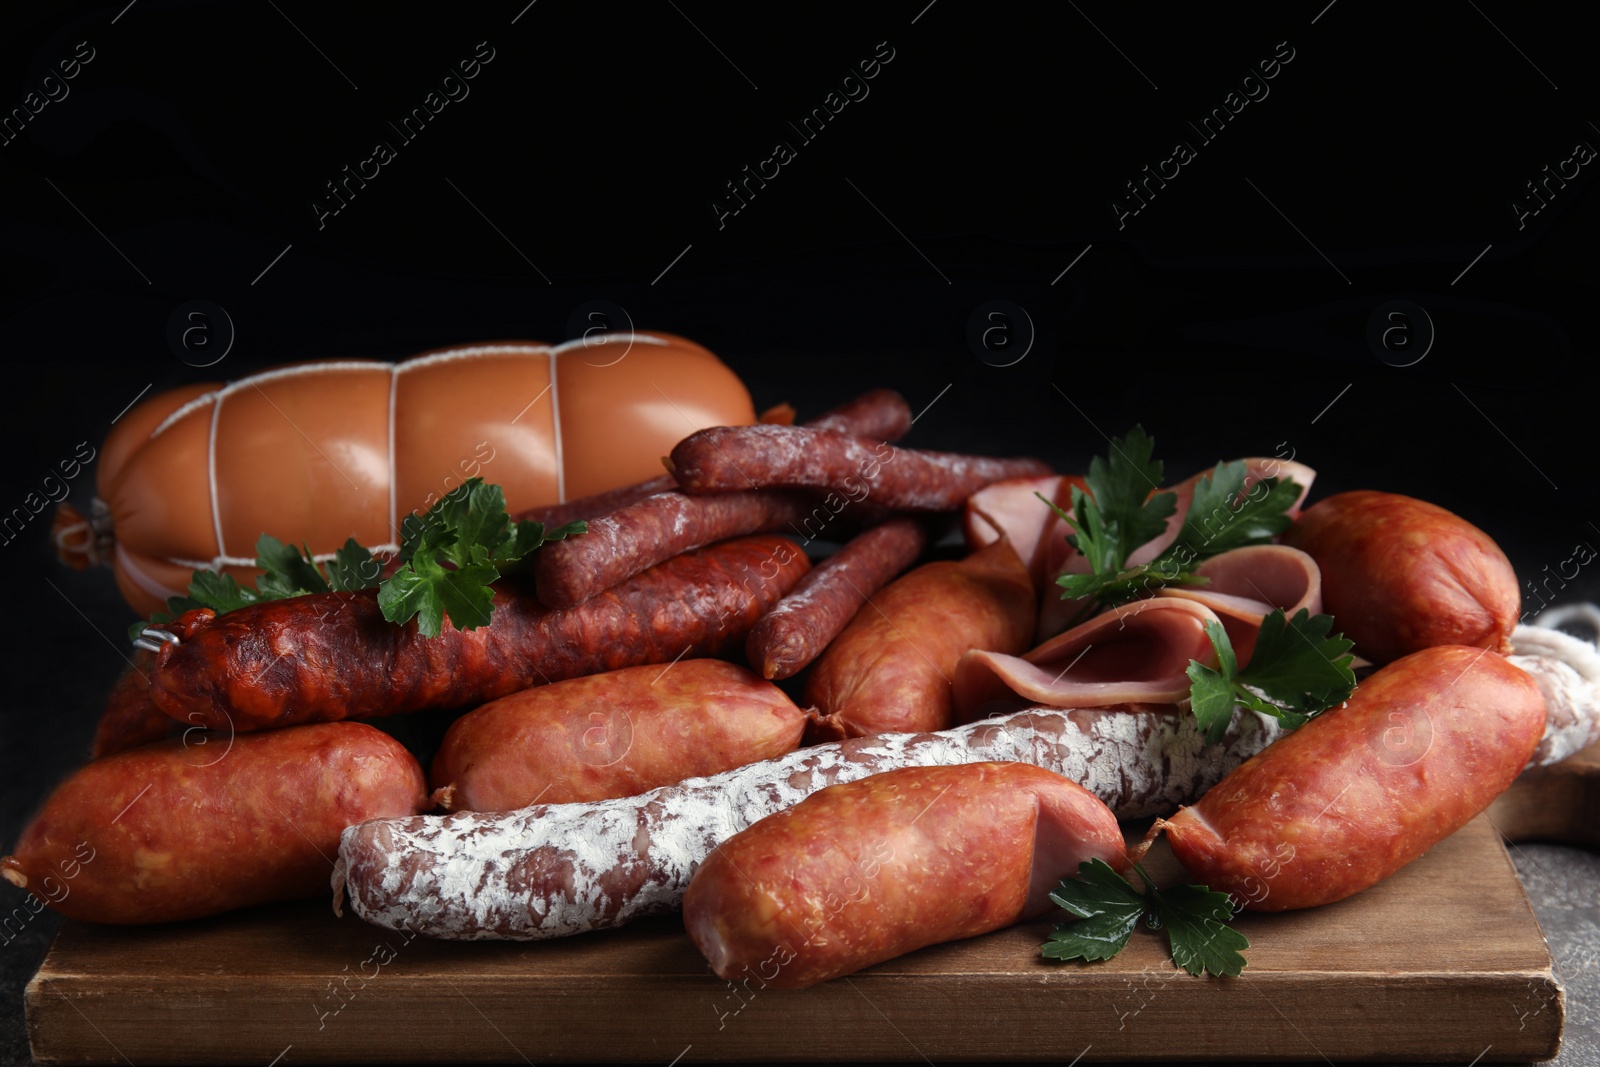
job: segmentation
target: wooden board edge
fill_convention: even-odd
[[[157,981],[111,1002],[102,992],[63,982],[47,992],[30,986],[28,1008],[35,1055],[42,1063],[268,1063],[292,1047],[299,1062],[460,1062],[488,1061],[665,1063],[692,1045],[698,1062],[998,1060],[1048,1061],[1090,1050],[1084,1062],[1193,1061],[1306,1061],[1528,1062],[1553,1058],[1559,1050],[1566,1000],[1552,972],[1535,970],[1463,979],[1458,975],[1341,976],[1347,997],[1324,975],[1265,976],[1247,981],[1216,980],[1198,1014],[1191,998],[1162,998],[1158,986],[1132,1014],[1126,981],[926,981],[903,975],[865,976],[780,997],[756,991],[730,1011],[726,985],[708,976],[621,982],[605,977],[530,992],[491,982],[441,982],[429,976],[388,976],[370,1000],[354,999],[337,1018],[316,1018],[312,988],[260,988],[242,1005],[194,983]],[[659,1013],[642,1019],[635,1010],[644,995],[661,1005]],[[609,1040],[593,1039],[596,1019],[604,1020]]]

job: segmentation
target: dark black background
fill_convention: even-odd
[[[1594,161],[1520,228],[1513,200],[1582,142],[1600,146],[1591,43],[1557,11],[1472,3],[1420,9],[1352,0],[1241,10],[935,3],[721,6],[685,1],[615,6],[556,0],[415,8],[143,1],[13,9],[0,18],[0,108],[13,108],[85,40],[95,57],[0,153],[0,346],[8,373],[0,515],[20,505],[81,441],[96,445],[141,390],[239,376],[282,361],[341,356],[397,359],[434,346],[498,338],[564,339],[579,305],[607,299],[643,328],[679,332],[714,349],[748,382],[758,408],[789,399],[806,414],[882,384],[929,408],[907,444],[1042,456],[1070,471],[1137,420],[1152,432],[1174,478],[1227,456],[1293,454],[1320,471],[1315,494],[1366,486],[1416,494],[1456,510],[1501,540],[1526,580],[1548,577],[1581,541],[1600,546],[1594,439]],[[0,549],[7,588],[0,833],[9,844],[27,814],[83,752],[103,693],[122,666],[128,616],[105,573],[61,569],[47,547],[48,512]],[[168,321],[192,299],[224,307],[234,334],[223,362],[168,345]],[[495,56],[410,144],[389,129],[482,42]],[[790,129],[883,41],[894,57],[809,144]],[[1293,49],[1293,58],[1210,144],[1189,129],[1259,63]],[[1112,201],[1181,139],[1198,155],[1120,229]],[[313,201],[383,139],[397,157],[320,227]],[[713,203],[782,139],[798,154],[738,212],[720,220]],[[968,343],[975,311],[995,299],[1025,310],[998,351]],[[1410,309],[1388,351],[1368,341],[1377,308],[1402,299]],[[1593,566],[1550,595],[1557,604],[1600,595]],[[71,487],[75,504],[90,498],[88,474]]]

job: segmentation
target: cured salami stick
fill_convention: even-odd
[[[746,641],[746,657],[754,669],[767,679],[789,678],[808,665],[846,628],[867,599],[916,561],[927,544],[927,532],[920,521],[902,517],[878,525],[855,537],[804,577],[793,591],[757,622]]]
[[[974,492],[1000,479],[1049,475],[1049,467],[1035,458],[997,458],[896,448],[883,441],[798,427],[760,425],[739,427],[714,427],[691,434],[672,450],[669,467],[677,483],[689,493],[707,493],[771,487],[807,487],[856,493],[865,483],[865,495],[878,505],[898,510],[941,511],[957,509]]]
[[[695,498],[674,490],[653,495],[590,521],[585,535],[545,544],[535,557],[536,593],[541,602],[551,608],[570,608],[626,579],[683,552],[735,536],[782,529],[809,515],[817,503],[807,493],[784,490],[764,490]]]
[[[1123,709],[1029,711],[935,733],[880,735],[800,749],[786,756],[619,800],[528,807],[519,811],[374,820],[345,830],[333,879],[336,911],[345,890],[358,915],[375,924],[454,940],[539,940],[611,927],[677,908],[696,866],[733,834],[827,786],[902,767],[1014,760],[1040,766],[1080,783],[1123,819],[1165,813],[1197,797],[1235,766],[1282,734],[1278,726],[1253,714],[1238,715],[1220,744],[1207,747],[1191,716],[1167,707],[1137,706]]]
[[[864,436],[889,441],[897,441],[908,431],[912,418],[909,405],[896,391],[877,388],[804,425],[815,429]],[[554,526],[605,515],[657,493],[675,489],[677,484],[670,475],[660,475],[649,480],[558,504],[531,509],[513,516],[518,520],[531,520]]]
[[[571,610],[550,610],[509,580],[496,585],[491,623],[466,632],[448,624],[437,638],[419,636],[414,621],[401,627],[382,618],[375,589],[308,596],[251,605],[217,617],[208,609],[197,609],[164,626],[181,640],[161,648],[151,680],[150,697],[170,716],[186,724],[249,731],[305,722],[377,717],[411,711],[468,707],[544,682],[689,656],[713,656],[741,646],[750,626],[809,570],[809,560],[792,542],[776,537],[752,537],[676,557]]]

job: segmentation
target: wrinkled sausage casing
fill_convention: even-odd
[[[696,873],[683,899],[688,933],[718,975],[729,980],[754,978],[764,986],[800,989],[933,944],[993,931],[1045,912],[1050,890],[1082,862],[1096,858],[1123,867],[1123,841],[1114,815],[1101,801],[1068,779],[1034,766],[1015,763],[979,763],[960,766],[906,768],[827,788],[745,830],[718,847]]]
[[[453,723],[431,767],[436,800],[449,810],[508,811],[536,803],[558,804],[630,796],[689,778],[710,775],[793,751],[798,745],[807,717],[781,690],[742,667],[721,660],[699,659],[606,672],[525,690],[486,704]]]
[[[746,656],[751,665],[766,678],[789,678],[813,662],[842,631],[875,593],[914,562],[928,542],[927,530],[916,518],[893,518],[860,534],[813,569],[797,587],[754,625],[746,642]]]
[[[1356,653],[1382,664],[1427,647],[1450,644],[1470,645],[1508,654],[1519,611],[1520,595],[1516,576],[1505,554],[1487,534],[1450,511],[1411,497],[1375,491],[1352,491],[1329,497],[1305,511],[1285,536],[1285,543],[1311,554],[1321,571],[1324,606],[1355,645]]]
[[[1309,907],[1340,900],[1385,879],[1478,815],[1518,775],[1542,735],[1547,710],[1535,679],[1494,652],[1465,646],[1439,646],[1414,653],[1383,668],[1361,683],[1346,705],[1327,711],[1242,764],[1192,806],[1163,821],[1172,851],[1194,878],[1251,910],[1272,911]]]
[[[713,656],[741,647],[751,625],[810,569],[806,554],[783,537],[762,536],[737,539],[672,558],[571,609],[545,609],[531,592],[507,580],[496,584],[491,624],[465,631],[448,624],[437,638],[419,636],[414,622],[399,627],[382,618],[375,590],[314,595],[253,605],[214,618],[208,608],[192,611],[164,627],[180,635],[181,644],[163,646],[151,679],[150,698],[180,723],[241,731],[267,729],[299,722],[375,717],[412,711],[469,707],[535,685],[607,670],[690,657]]]
[[[200,734],[139,747],[89,763],[60,784],[24,832],[13,855],[0,860],[0,874],[45,900],[67,917],[103,923],[138,924],[197,918],[259,903],[317,896],[324,891],[344,828],[370,819],[414,815],[426,806],[425,780],[416,759],[395,739],[363,723],[331,723],[235,737]]]
[[[1008,543],[1000,540],[959,561],[940,561],[916,568],[872,596],[813,666],[805,688],[805,700],[825,713],[814,733],[824,739],[885,733],[939,730],[954,724],[951,678],[962,654],[973,648],[1017,654],[1025,651],[1033,633],[1034,590],[1027,570]]]

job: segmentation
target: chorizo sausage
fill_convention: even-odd
[[[483,705],[452,723],[431,766],[435,803],[446,810],[508,811],[537,802],[556,804],[629,796],[688,778],[714,774],[792,751],[799,743],[807,717],[781,690],[735,664],[713,659],[693,659],[663,666],[651,665],[600,673],[524,690]]]
[[[1343,899],[1388,877],[1479,814],[1523,769],[1544,731],[1547,710],[1535,679],[1493,651],[1465,646],[1435,646],[1394,661],[1362,682],[1345,706],[1325,712],[1234,770],[1198,802],[1155,824],[1165,830],[1173,852],[1192,876],[1251,910],[1273,911],[1310,907]]]
[[[740,427],[714,427],[691,434],[673,447],[668,466],[678,484],[690,493],[719,492],[768,487],[803,487],[861,493],[878,505],[896,510],[943,511],[958,509],[971,494],[996,481],[1008,478],[1048,475],[1048,466],[1033,458],[998,458],[897,448],[881,440],[798,427],[766,424]]]
[[[448,624],[437,638],[419,636],[414,621],[399,627],[383,619],[375,589],[320,594],[254,604],[220,615],[198,608],[163,626],[181,639],[162,646],[151,678],[150,697],[170,716],[185,724],[249,731],[303,722],[375,717],[415,710],[465,708],[541,683],[630,666],[717,654],[741,647],[750,626],[809,570],[809,560],[791,541],[776,537],[752,537],[677,556],[572,609],[549,610],[512,578],[496,582],[491,622],[468,631]]]
[[[672,335],[632,333],[625,358],[595,359],[593,337],[560,345],[508,342],[440,349],[397,364],[363,361],[320,361],[272,370],[233,382],[192,385],[147,399],[121,418],[100,453],[96,492],[108,507],[103,519],[91,511],[94,536],[61,538],[58,543],[92,549],[114,532],[114,566],[119,587],[137,612],[146,615],[186,588],[193,570],[220,568],[243,579],[255,576],[253,547],[262,531],[302,545],[325,560],[350,536],[375,551],[395,548],[400,522],[472,476],[502,485],[512,512],[637,481],[659,472],[659,457],[689,429],[754,421],[752,403],[742,383],[709,350]],[[625,436],[614,432],[618,423],[633,427]]]
[[[1507,557],[1486,533],[1442,507],[1406,496],[1374,491],[1354,491],[1334,495],[1307,509],[1285,536],[1285,542],[1312,555],[1321,569],[1325,610],[1334,615],[1359,655],[1381,664],[1433,645],[1459,644],[1510,652],[1509,638],[1518,620],[1520,597],[1517,578]]]
[[[149,676],[154,664],[154,654],[142,649],[136,649],[131,664],[113,686],[91,744],[90,757],[97,758],[166,738],[180,730],[177,724],[157,707],[148,695]]]
[[[823,787],[902,767],[1009,761],[1036,764],[1082,784],[1124,819],[1165,813],[1199,796],[1233,767],[1283,733],[1274,721],[1253,714],[1237,715],[1219,745],[1207,746],[1191,717],[1169,707],[1138,706],[1090,710],[1033,710],[934,733],[884,735],[802,748],[785,756],[631,797],[599,802],[533,806],[517,811],[375,820],[345,831],[333,880],[336,908],[346,893],[356,914],[377,925],[453,940],[540,940],[612,927],[677,908],[692,874],[721,842],[764,817],[793,805]]]
[[[1122,836],[1112,811],[1081,786],[1047,770],[1019,763],[975,763],[961,766],[906,768],[827,788],[739,833],[716,849],[699,868],[684,895],[684,919],[689,935],[719,977],[729,980],[755,978],[763,987],[801,989],[934,944],[987,933],[1041,914],[1052,906],[1048,894],[1062,877],[1075,873],[1080,863],[1095,859],[1126,867]]]
[[[811,731],[812,738],[830,739],[883,733],[942,729],[955,723],[952,683],[958,661],[971,648],[1015,654],[1025,651],[1032,633],[1035,598],[1030,575],[1007,541],[998,541],[961,560],[926,563],[888,585],[862,609],[814,665],[805,685],[805,701],[822,712]]]
[[[131,925],[196,918],[254,904],[314,896],[324,885],[344,827],[371,819],[414,814],[426,808],[426,784],[416,759],[393,738],[363,723],[332,723],[237,737],[213,735],[157,742],[91,762],[63,781],[24,831],[13,855],[0,859],[0,877],[39,896],[69,918]]]
[[[842,631],[871,596],[915,561],[927,544],[927,533],[922,523],[909,517],[889,520],[856,536],[805,576],[791,592],[753,626],[745,645],[746,659],[765,679],[789,678],[813,662]]]

